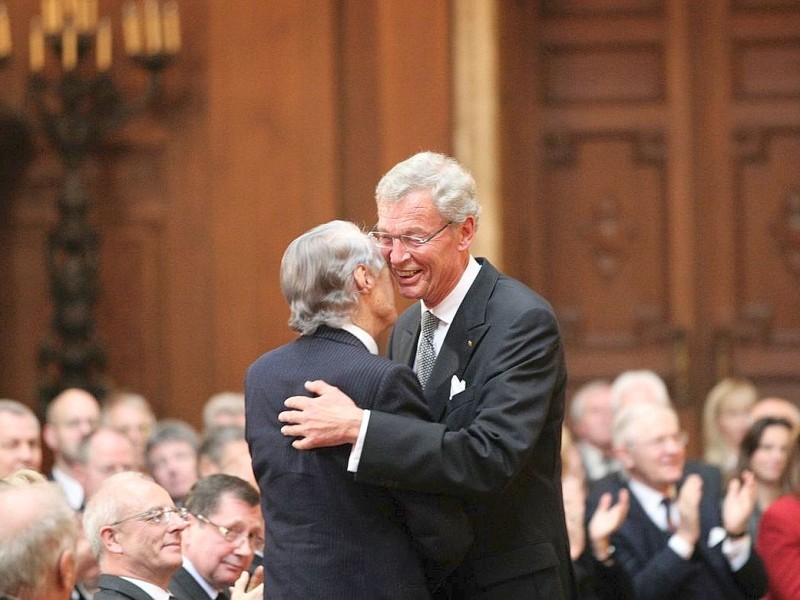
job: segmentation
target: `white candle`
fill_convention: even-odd
[[[180,19],[178,5],[176,1],[172,0],[164,4],[163,11],[164,51],[168,54],[172,55],[177,54],[181,46]]]
[[[5,4],[0,4],[0,58],[5,58],[11,54],[12,46],[9,16]]]
[[[131,1],[125,5],[123,15],[123,27],[125,48],[128,56],[136,56],[142,54],[141,25],[138,8],[135,3]]]
[[[160,8],[157,0],[145,0],[145,18],[146,44],[147,54],[151,55],[155,55],[161,52],[162,48],[162,32]]]
[[[77,49],[78,51],[77,32],[75,26],[70,21],[64,28],[62,35],[62,65],[64,70],[68,72],[72,71],[77,66]]]
[[[111,23],[108,17],[104,17],[99,24],[96,35],[96,64],[98,72],[104,72],[109,70],[112,62],[112,38]]]
[[[45,52],[44,34],[43,32],[41,19],[35,16],[31,21],[30,27],[29,44],[29,61],[31,70],[34,74],[39,72],[44,68]]]

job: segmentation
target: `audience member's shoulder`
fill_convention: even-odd
[[[597,480],[587,482],[589,494],[588,495],[590,505],[595,505],[603,493],[610,492],[615,499],[621,488],[627,487],[622,475],[618,472],[613,472]]]

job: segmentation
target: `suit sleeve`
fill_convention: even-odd
[[[566,375],[557,324],[551,311],[542,305],[517,311],[502,324],[491,326],[473,352],[468,370],[463,374],[468,388],[451,399],[447,432],[444,425],[412,421],[392,414],[377,412],[371,414],[357,479],[394,487],[461,495],[495,493],[501,490],[516,476],[527,462],[540,461],[532,472],[551,473],[557,470],[563,411],[563,401],[554,407],[552,400],[563,396]],[[542,481],[543,485],[553,485],[552,481]]]

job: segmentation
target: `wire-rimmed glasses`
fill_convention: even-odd
[[[226,541],[237,546],[246,538],[252,549],[257,549],[263,547],[264,543],[263,537],[251,532],[240,530],[232,529],[215,523],[203,515],[193,513],[195,517],[201,522],[215,528]]]
[[[109,525],[113,527],[132,520],[138,520],[155,524],[159,524],[171,521],[173,514],[187,523],[189,511],[185,508],[169,507],[157,507],[144,512],[135,514],[117,521]]]
[[[383,249],[389,249],[393,247],[395,239],[399,240],[406,249],[411,251],[416,250],[427,244],[448,227],[453,222],[448,222],[427,237],[418,237],[404,234],[398,235],[393,235],[383,231],[373,230],[367,234],[374,243],[379,247]]]

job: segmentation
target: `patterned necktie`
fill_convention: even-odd
[[[431,311],[425,311],[422,316],[421,327],[421,333],[415,361],[415,369],[421,385],[424,388],[432,370],[436,359],[436,353],[433,339],[435,330],[438,325],[439,320]]]

